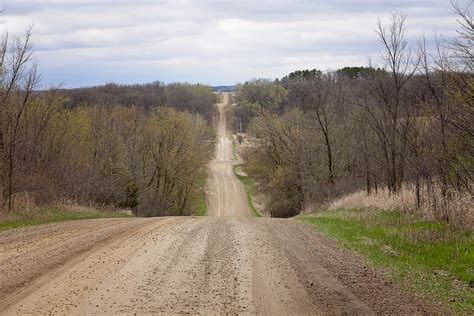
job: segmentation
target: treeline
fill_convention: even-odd
[[[293,216],[308,207],[320,205],[357,190],[365,190],[369,195],[385,189],[393,195],[408,191],[416,197],[415,209],[423,211],[424,215],[452,220],[462,220],[461,215],[450,212],[450,205],[461,193],[472,196],[474,128],[474,98],[473,47],[474,31],[472,18],[466,10],[456,7],[461,25],[457,38],[449,41],[437,41],[435,50],[429,53],[423,39],[416,48],[410,47],[405,35],[405,16],[396,13],[389,24],[377,23],[378,36],[383,48],[384,65],[379,68],[369,67],[347,67],[333,72],[323,73],[317,70],[296,71],[277,81],[256,79],[239,86],[236,95],[238,105],[235,110],[235,127],[242,125],[258,145],[249,147],[246,154],[248,172],[256,177],[260,188],[268,197],[267,209],[274,216]]]
[[[216,98],[209,86],[182,84],[163,85],[158,83],[147,85],[123,86],[111,84],[105,86],[70,90],[53,89],[40,92],[38,77],[29,30],[24,37],[3,37],[0,50],[0,164],[1,210],[6,212],[18,206],[23,198],[33,199],[37,205],[64,202],[132,209],[137,214],[143,216],[168,215],[184,215],[193,212],[201,189],[198,185],[205,165],[212,155],[213,132],[208,123]]]
[[[67,97],[65,104],[66,107],[71,109],[82,105],[121,106],[129,107],[136,106],[149,110],[154,107],[161,106],[168,106],[180,111],[187,111],[191,113],[198,113],[207,120],[211,120],[213,113],[213,109],[212,105],[216,102],[212,87],[198,84],[176,83],[166,85],[158,82],[147,84],[121,85],[112,83],[102,86],[60,90],[61,94]]]

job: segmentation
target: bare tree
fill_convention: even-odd
[[[37,72],[37,66],[32,57],[33,53],[31,42],[31,28],[29,28],[23,38],[15,37],[10,40],[6,34],[2,40],[0,55],[1,82],[0,95],[0,163],[1,177],[3,189],[3,208],[11,209],[13,201],[15,163],[14,158],[21,119],[30,105],[33,98],[33,92],[37,85],[39,80]]]
[[[411,122],[407,104],[405,99],[407,84],[418,68],[419,62],[417,58],[412,56],[412,52],[405,37],[405,16],[400,13],[393,13],[391,23],[386,27],[379,19],[377,33],[384,48],[382,57],[385,62],[385,70],[375,74],[371,87],[371,92],[374,97],[374,102],[358,102],[368,125],[373,129],[378,138],[381,150],[383,154],[387,185],[390,191],[395,193],[400,189],[404,178],[405,157],[407,142],[407,135]]]

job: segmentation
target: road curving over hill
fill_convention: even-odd
[[[310,225],[291,219],[254,218],[248,208],[244,189],[232,173],[232,146],[225,127],[226,95],[223,102],[217,106],[219,114],[218,141],[215,160],[210,164],[209,195],[209,217],[180,217],[85,220],[17,229],[0,233],[0,314],[111,314],[122,313],[203,314],[309,314],[313,315],[342,314],[445,314],[446,310],[436,304],[402,292],[398,287],[385,279],[383,273],[372,268],[357,254],[340,246],[334,241],[323,236]]]

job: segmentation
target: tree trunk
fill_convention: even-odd
[[[415,182],[416,190],[416,195],[417,207],[420,211],[421,209],[421,204],[420,187],[420,178],[418,174],[416,176],[416,184]]]
[[[367,195],[370,195],[371,193],[371,184],[370,173],[368,170],[366,173],[366,185]]]

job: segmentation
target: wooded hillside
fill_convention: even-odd
[[[29,30],[23,37],[2,37],[0,51],[0,163],[1,209],[6,212],[25,204],[41,205],[59,202],[132,209],[139,215],[181,215],[193,212],[199,192],[198,181],[201,176],[202,168],[212,156],[213,132],[209,125],[216,99],[211,87],[201,85],[181,84],[164,85],[160,83],[127,86],[113,84],[88,88],[39,90],[39,77],[31,43],[31,34]]]
[[[473,50],[474,29],[471,18],[458,8],[460,26],[458,37],[445,41],[437,40],[435,50],[428,50],[424,40],[412,46],[405,37],[405,16],[396,13],[388,23],[379,21],[376,27],[385,64],[375,67],[346,67],[336,71],[324,73],[318,70],[296,71],[277,81],[258,79],[249,81],[238,87],[235,128],[240,123],[252,137],[253,146],[246,151],[247,170],[260,184],[260,190],[269,197],[268,211],[274,216],[292,216],[311,206],[325,204],[349,193],[365,190],[367,195],[386,190],[392,197],[404,193],[414,197],[415,203],[411,208],[427,216],[463,223],[472,219],[472,182],[474,174],[473,156],[474,140],[474,101]]]

